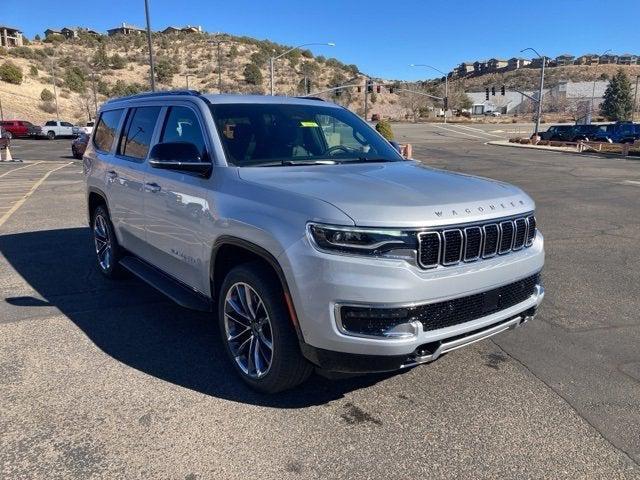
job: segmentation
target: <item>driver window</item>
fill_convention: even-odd
[[[173,142],[185,142],[194,144],[198,149],[204,159],[205,147],[205,143],[200,123],[194,111],[188,107],[174,106],[169,109],[163,129],[160,142],[162,143]]]

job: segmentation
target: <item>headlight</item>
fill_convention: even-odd
[[[384,257],[415,261],[417,245],[417,240],[414,232],[407,231],[335,226],[322,224],[309,223],[307,227],[308,234],[313,245],[318,249],[325,252]]]

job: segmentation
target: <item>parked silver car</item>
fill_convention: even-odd
[[[404,160],[382,136],[346,108],[319,100],[264,96],[204,95],[189,91],[142,94],[105,103],[84,157],[88,210],[99,270],[111,278],[128,269],[185,307],[216,312],[223,344],[233,367],[248,384],[261,391],[275,392],[295,386],[307,378],[314,367],[339,372],[391,371],[432,361],[447,352],[520,325],[532,318],[545,293],[539,277],[544,261],[543,237],[536,227],[534,202],[520,189],[501,182],[429,168],[418,162]]]

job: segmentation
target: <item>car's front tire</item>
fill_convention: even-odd
[[[236,266],[227,275],[222,285],[218,299],[218,318],[221,337],[230,360],[234,368],[245,382],[255,389],[267,393],[274,393],[292,388],[306,380],[313,371],[313,367],[301,354],[296,333],[293,327],[284,299],[282,288],[276,275],[266,266],[257,262]]]
[[[95,248],[96,258],[98,268],[102,274],[109,278],[117,278],[121,277],[123,273],[123,269],[119,262],[122,252],[117,240],[107,209],[104,205],[99,205],[95,209],[92,215],[92,226],[93,244]]]
[[[56,135],[54,131],[48,131],[46,135],[49,140],[54,140],[56,137]]]

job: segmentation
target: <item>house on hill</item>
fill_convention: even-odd
[[[145,29],[140,28],[134,25],[128,24],[124,22],[119,26],[108,30],[107,31],[108,36],[121,35],[139,34],[145,32]]]
[[[568,54],[564,54],[555,58],[555,66],[564,66],[573,65],[575,60],[575,56]]]
[[[514,57],[507,61],[507,69],[510,70],[517,70],[517,69],[525,67],[531,64],[531,61],[527,59]]]
[[[579,56],[575,61],[575,65],[598,65],[600,62],[600,56],[596,54],[587,54]]]
[[[455,74],[460,77],[464,77],[473,73],[474,73],[474,66],[473,62],[463,62],[455,69]]]
[[[487,67],[488,71],[495,71],[503,69],[507,67],[508,65],[508,61],[503,59],[499,59],[493,58],[487,62]]]
[[[8,26],[0,25],[0,46],[7,48],[14,47],[18,47],[23,45],[23,36],[22,32],[18,29],[13,27]]]
[[[611,54],[608,54],[600,56],[599,63],[602,64],[617,64],[618,62],[619,56],[617,55]]]
[[[633,54],[626,53],[622,55],[621,54],[618,60],[618,64],[623,65],[637,65],[639,61],[639,57],[638,56]]]
[[[169,26],[160,33],[167,34],[176,33],[180,32],[193,33],[202,33],[202,26],[196,26],[186,25],[188,26],[181,27],[173,26]]]

